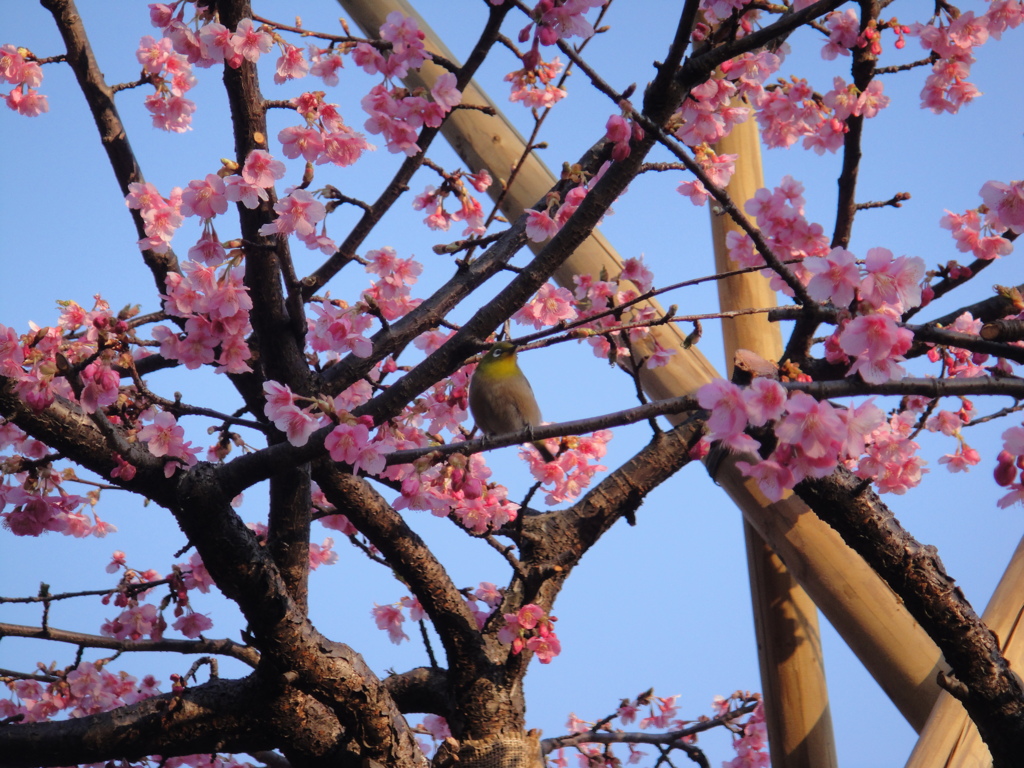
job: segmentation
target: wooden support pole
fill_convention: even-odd
[[[839,632],[914,728],[921,729],[939,692],[934,673],[943,666],[937,648],[886,585],[836,534],[793,496],[773,505],[763,498],[754,483],[743,477],[734,465],[737,456],[729,456],[720,465],[714,477],[735,502],[762,539],[766,541]],[[505,179],[524,151],[525,142],[483,91],[471,83],[464,92],[465,102],[495,107],[495,117],[472,110],[455,110],[442,127],[443,134],[472,172],[486,168],[495,179]],[[690,393],[719,375],[697,348],[683,349],[684,334],[673,325],[655,327],[658,343],[677,352],[666,367],[641,372],[645,392],[654,400]],[[457,60],[406,0],[338,0],[343,9],[367,35],[376,36],[387,14],[395,9],[414,18],[426,35],[426,46],[452,61]],[[618,274],[623,261],[597,230],[555,274],[556,281],[571,288],[575,274]],[[534,155],[529,155],[503,202],[503,213],[512,220],[543,198],[557,179]],[[444,70],[429,64],[406,80],[407,87],[429,86]]]
[[[816,606],[782,562],[746,520],[744,533],[771,759],[773,768],[836,768],[837,761]],[[738,154],[734,174],[726,190],[740,207],[764,186],[758,128],[751,118],[736,127],[714,147],[718,154]],[[723,335],[730,376],[735,353],[741,349],[749,350],[766,359],[777,362],[783,351],[780,327],[769,322],[763,313],[723,319]],[[760,273],[746,273],[718,281],[720,307],[723,311],[776,306],[776,295]],[[725,272],[735,268],[728,256],[726,234],[740,230],[728,216],[715,214],[713,206],[711,216],[716,271]]]

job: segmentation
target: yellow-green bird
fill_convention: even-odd
[[[480,361],[471,379],[469,391],[469,407],[477,426],[488,436],[519,432],[528,427],[540,426],[541,414],[530,384],[518,365],[515,345],[507,341],[498,341]],[[532,443],[549,463],[555,458],[541,440]]]

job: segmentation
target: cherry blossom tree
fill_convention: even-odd
[[[657,60],[640,89],[589,63],[590,41],[616,34],[602,0],[490,1],[462,64],[430,44],[415,18],[395,11],[364,37],[349,27],[313,29],[242,0],[151,4],[122,55],[135,58],[136,80],[109,83],[98,65],[88,27],[71,0],[43,0],[66,51],[19,48],[18,29],[5,29],[0,68],[9,120],[48,120],[48,72],[67,67],[80,86],[117,184],[150,282],[125,309],[63,301],[49,324],[0,324],[0,515],[5,554],[29,536],[108,537],[114,550],[105,575],[88,573],[89,587],[1,597],[40,608],[37,625],[0,623],[0,638],[36,638],[39,665],[0,673],[10,695],[0,700],[0,763],[13,766],[112,765],[541,765],[671,761],[675,752],[709,766],[699,733],[730,733],[729,767],[767,766],[767,711],[755,692],[718,697],[704,713],[683,713],[669,692],[629,692],[544,739],[528,726],[523,682],[530,664],[558,663],[557,600],[570,575],[618,520],[641,526],[643,499],[690,464],[716,465],[726,454],[769,502],[797,495],[879,573],[942,652],[949,670],[942,686],[959,698],[999,766],[1013,765],[1024,746],[1024,688],[995,637],[947,575],[936,555],[900,526],[882,500],[927,483],[919,436],[934,432],[951,446],[935,472],[993,471],[1005,506],[1024,503],[1024,427],[1021,423],[1024,299],[1013,285],[978,296],[976,275],[1011,253],[1024,225],[1024,182],[1005,176],[981,185],[973,208],[945,213],[950,250],[972,262],[894,253],[881,230],[858,252],[852,232],[876,208],[899,208],[908,195],[864,202],[857,185],[865,133],[890,104],[889,82],[916,77],[921,108],[949,121],[979,97],[970,66],[1024,21],[1018,0],[993,0],[969,11],[940,1],[920,18],[886,18],[888,3],[687,1],[647,37]],[[650,401],[644,393],[654,372],[696,360],[703,328],[730,312],[699,318],[651,302],[727,276],[700,270],[655,275],[638,251],[615,269],[565,275],[572,256],[632,189],[651,183],[676,211],[708,206],[736,228],[725,239],[733,275],[762,275],[786,302],[738,311],[794,323],[780,358],[738,354],[733,375]],[[466,401],[474,366],[501,333],[523,348],[586,347],[635,386],[637,406],[487,439],[473,431]],[[361,595],[378,628],[394,643],[422,643],[428,664],[377,675],[360,649],[324,632],[310,612],[310,573],[339,559],[314,525],[343,536],[366,565],[394,575],[396,598]],[[808,214],[808,191],[794,175],[743,200],[727,189],[741,157],[716,148],[738,126],[757,124],[766,147],[801,146],[813,158],[842,158],[838,189],[812,191],[832,201],[832,233]],[[493,106],[469,98],[471,82],[501,69],[513,110],[527,110],[533,131],[521,160],[508,168],[438,162],[442,133],[460,113],[497,121]],[[208,172],[165,188],[146,179],[121,112],[138,111],[172,142],[202,130],[203,100],[218,81],[230,123],[208,138]],[[521,215],[502,215],[520,174],[543,141],[546,117],[575,89],[594,91],[598,111],[576,116],[579,146],[549,190]],[[117,548],[117,535],[145,527],[141,506],[177,524],[186,542],[168,543],[163,563],[139,563]],[[502,558],[504,581],[462,584],[451,575],[461,553],[478,547]],[[536,482],[517,498],[487,464],[493,450],[521,444],[520,461]],[[425,260],[389,245],[389,216],[399,209],[417,211]],[[617,468],[603,466],[616,427],[648,422],[647,443]],[[98,598],[105,609],[90,628],[52,627],[51,605]],[[240,639],[229,639],[195,603],[214,589],[244,618]],[[830,79],[786,68],[796,34],[815,57],[846,69]],[[126,656],[175,654],[177,673],[134,676],[118,668]],[[971,445],[969,426],[999,420],[1005,426],[999,446]],[[422,530],[441,526],[460,535],[459,545],[443,553]],[[356,191],[348,170],[373,162],[378,170],[373,187]],[[118,494],[139,500],[134,514],[100,517]],[[47,663],[55,644],[78,648],[70,664]],[[928,305],[949,295],[956,308],[935,317]],[[542,439],[556,459],[546,463],[532,442]],[[210,396],[211,378],[230,393]]]

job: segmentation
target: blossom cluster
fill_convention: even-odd
[[[938,57],[921,93],[922,106],[938,114],[945,112],[954,113],[980,95],[977,87],[967,81],[974,59],[973,50],[990,39],[1000,39],[1004,30],[1015,28],[1024,22],[1024,7],[1016,0],[996,0],[989,4],[988,10],[979,16],[971,10],[954,16],[946,8],[927,24],[914,23],[907,28],[908,34],[919,39],[921,46]]]
[[[117,674],[107,671],[102,663],[83,661],[61,675],[57,682],[45,683],[31,679],[18,679],[8,683],[8,687],[17,700],[0,699],[0,720],[19,716],[26,722],[44,722],[61,713],[67,713],[77,717],[103,712],[160,694],[159,684],[153,676],[147,675],[141,682],[124,672]]]
[[[371,439],[372,419],[368,417],[355,418],[346,410],[337,406],[334,400],[307,400],[310,404],[304,407],[299,404],[304,400],[292,392],[288,386],[269,380],[262,385],[266,398],[264,413],[277,429],[284,433],[291,444],[302,447],[307,443],[313,433],[322,427],[334,426],[324,438],[324,445],[333,461],[348,463],[354,472],[362,471],[370,475],[377,475],[384,471],[386,454],[396,449],[386,430],[378,430],[375,437]]]
[[[545,504],[552,505],[575,499],[590,483],[595,474],[607,470],[606,466],[595,463],[607,453],[607,444],[613,437],[611,430],[599,430],[588,436],[575,436],[545,441],[549,450],[557,457],[548,463],[533,446],[523,449],[522,454],[528,461],[531,473],[546,491]]]
[[[3,481],[0,485],[0,520],[5,528],[19,536],[38,536],[47,531],[57,532],[81,538],[90,535],[102,537],[116,530],[115,526],[101,520],[95,513],[93,522],[83,510],[91,499],[67,492],[63,487],[64,477],[50,465],[45,464],[30,471],[27,462],[40,460],[47,455],[46,446],[29,437],[15,425],[0,418],[0,451],[12,450],[11,456],[0,454],[0,464],[3,468]]]
[[[49,111],[48,98],[37,90],[43,79],[42,69],[38,63],[27,58],[28,52],[9,44],[5,44],[0,47],[0,82],[17,86],[7,94],[2,94],[8,107],[22,115],[33,117]]]
[[[507,499],[508,491],[504,486],[488,481],[492,473],[483,456],[477,453],[466,458],[460,454],[454,454],[443,464],[435,464],[420,472],[414,465],[403,465],[393,468],[395,475],[401,475],[401,494],[394,503],[396,509],[406,508],[429,511],[436,517],[451,517],[469,532],[480,535],[496,530],[517,518],[519,506]]]
[[[521,653],[524,649],[536,654],[541,663],[547,664],[562,651],[560,643],[552,625],[558,619],[534,604],[527,604],[514,613],[503,614],[504,622],[498,633],[498,640],[511,646],[513,655]],[[419,622],[428,617],[417,598],[405,596],[395,603],[383,605],[374,604],[371,614],[378,628],[387,632],[392,643],[399,644],[410,639],[403,629],[407,611],[409,621]],[[475,590],[464,590],[463,595],[467,605],[475,619],[478,629],[482,629],[502,601],[504,590],[489,582],[481,582]]]
[[[54,679],[50,683],[28,678],[15,679],[6,684],[13,698],[0,700],[0,719],[7,721],[16,718],[23,722],[43,722],[64,714],[77,718],[109,711],[124,706],[134,704],[161,694],[159,681],[152,675],[146,675],[141,680],[123,671],[115,673],[108,670],[109,661],[81,661],[64,670],[40,667],[40,672]],[[206,754],[161,759],[161,764],[171,768],[243,768],[247,765],[230,758]],[[174,673],[171,677],[171,690],[177,694],[184,690],[184,680]]]
[[[14,392],[34,411],[43,411],[59,397],[78,404],[86,414],[115,405],[121,396],[119,365],[124,364],[133,336],[127,321],[132,312],[127,310],[114,316],[105,301],[97,297],[93,310],[88,311],[74,302],[65,302],[57,325],[43,328],[31,324],[31,332],[20,336],[12,329],[0,325],[0,375],[12,380]],[[17,535],[37,536],[48,530],[78,537],[93,535],[102,537],[115,530],[115,526],[101,520],[94,512],[92,521],[85,511],[99,500],[97,490],[81,496],[67,492],[65,485],[78,479],[72,471],[59,471],[52,465],[45,444],[29,437],[13,423],[0,419],[0,451],[11,449],[11,456],[0,456],[3,478],[0,488],[0,517],[8,528]],[[123,417],[113,412],[107,418],[114,424],[123,424]]]
[[[547,664],[561,652],[561,644],[553,629],[553,624],[558,618],[549,615],[538,605],[530,603],[522,607],[515,613],[504,614],[505,623],[498,633],[498,638],[501,642],[510,644],[514,655],[521,653],[524,649],[534,653],[542,664]]]
[[[184,55],[174,52],[171,39],[165,36],[158,40],[148,35],[141,39],[136,56],[143,69],[143,74],[155,87],[155,91],[145,99],[144,105],[151,114],[154,127],[168,131],[181,133],[190,129],[192,115],[195,111],[195,104],[184,95],[197,83],[188,60]]]
[[[533,110],[550,108],[568,94],[564,89],[553,84],[554,79],[561,73],[563,66],[557,57],[549,61],[544,61],[540,51],[540,46],[552,46],[562,40],[574,37],[589,39],[595,32],[593,24],[584,17],[588,10],[605,5],[605,0],[540,0],[532,10],[529,23],[519,32],[518,39],[521,44],[533,39],[528,52],[521,55],[522,67],[507,74],[504,79],[513,85],[509,101],[518,102]],[[489,0],[495,5],[501,5],[500,0]]]
[[[340,167],[348,167],[357,161],[364,151],[374,150],[374,146],[367,142],[362,134],[346,125],[336,105],[324,101],[324,91],[304,93],[291,100],[291,104],[306,121],[306,125],[287,127],[279,132],[278,139],[282,145],[282,152],[286,157],[294,159],[301,156],[306,162],[319,165],[330,163]]]
[[[446,175],[441,187],[427,186],[423,193],[415,197],[412,205],[415,210],[432,210],[423,221],[432,230],[448,231],[452,222],[466,222],[463,236],[482,235],[486,231],[482,206],[466,189],[463,178],[468,179],[471,185],[479,192],[485,192],[492,182],[490,174],[485,170],[475,174],[459,172]],[[445,208],[445,201],[452,194],[460,204],[459,210],[450,213]]]
[[[167,293],[163,296],[165,313],[184,320],[183,333],[164,325],[153,327],[153,338],[160,343],[160,352],[165,358],[183,363],[190,370],[216,363],[218,371],[230,373],[252,372],[246,361],[252,356],[246,339],[252,329],[249,320],[252,303],[243,280],[246,267],[226,265],[219,273],[216,268],[188,260],[182,264],[183,273],[171,272],[165,278]]]
[[[399,257],[393,248],[387,246],[377,249],[368,251],[365,256],[365,272],[377,275],[377,279],[362,294],[363,300],[374,307],[387,321],[394,321],[419,306],[422,300],[411,297],[411,286],[416,284],[423,268],[419,262],[412,258],[404,259]]]
[[[580,327],[579,333],[591,346],[596,356],[606,359],[640,357],[648,369],[665,365],[675,352],[661,347],[648,325],[656,320],[655,311],[651,306],[634,307],[629,316],[629,330],[615,331],[623,322],[614,311],[653,289],[653,275],[640,256],[626,259],[619,274],[611,279],[598,279],[591,275],[578,275],[573,278],[576,286],[575,292],[548,284],[543,285],[531,300],[511,317],[519,323],[541,329],[571,323]]]
[[[203,234],[189,252],[190,258],[214,266],[224,261],[228,254],[217,237],[213,224],[214,218],[227,212],[229,202],[240,203],[251,210],[270,198],[267,190],[285,174],[285,165],[263,150],[252,150],[238,173],[207,174],[203,179],[190,181],[185,189],[174,187],[167,198],[163,197],[154,185],[148,182],[131,183],[125,200],[128,208],[139,211],[147,237],[139,241],[140,248],[158,253],[167,253],[175,233],[187,217],[195,216],[203,222]],[[295,203],[288,195],[274,206],[278,214],[287,213],[288,226],[274,224],[274,232],[283,230],[310,233],[313,224],[324,217],[323,205],[314,201],[321,215],[315,217],[316,209],[306,210],[312,204],[305,190],[296,190],[292,194],[303,193]],[[304,205],[301,214],[291,210]]]
[[[506,74],[504,80],[511,83],[511,92],[509,100],[514,103],[518,102],[533,110],[550,108],[567,96],[567,92],[564,88],[554,85],[554,81],[565,67],[557,56],[549,62],[541,61],[538,55],[524,61],[524,67]]]
[[[384,75],[385,83],[375,86],[362,102],[368,116],[366,130],[384,135],[389,150],[413,155],[420,151],[416,141],[419,127],[438,127],[446,114],[462,100],[452,73],[441,75],[428,93],[409,93],[401,87],[389,87],[389,83],[420,67],[432,57],[424,48],[424,35],[413,20],[395,11],[388,15],[380,30],[383,46],[362,42],[326,48],[309,45],[308,59],[301,48],[285,42],[270,25],[256,26],[252,19],[241,19],[233,31],[216,21],[206,9],[198,8],[192,25],[185,22],[186,2],[151,5],[151,21],[165,35],[159,42],[145,37],[138,53],[149,79],[157,86],[157,92],[146,101],[157,126],[179,132],[187,129],[195,106],[181,95],[191,86],[189,64],[207,68],[219,62],[236,69],[246,61],[255,63],[277,43],[281,51],[275,66],[274,79],[277,84],[311,75],[321,78],[327,86],[337,86],[344,55],[350,55],[354,63],[368,73]],[[303,155],[308,162],[350,165],[364,150],[372,148],[361,135],[344,124],[334,105],[322,103],[323,92],[311,93],[292,99],[292,105],[307,119],[307,125],[283,129],[280,137],[288,157]]]
[[[958,410],[936,409],[933,401],[923,397],[904,397],[902,409],[887,418],[871,399],[855,407],[841,408],[798,391],[789,393],[776,381],[758,377],[745,389],[719,379],[698,391],[699,404],[712,410],[706,441],[720,440],[729,449],[757,455],[762,445],[745,431],[748,427],[760,428],[773,421],[775,447],[768,457],[754,462],[737,462],[744,474],[754,478],[767,499],[775,502],[804,478],[828,476],[840,463],[860,477],[874,482],[879,492],[901,494],[917,485],[927,470],[917,452],[920,446],[911,437],[921,428],[955,438],[956,449],[938,460],[952,472],[965,471],[981,462],[978,453],[964,439],[961,429],[973,419],[974,405],[963,397]],[[1016,476],[997,472],[1009,486]],[[1000,465],[1017,461],[1001,454]]]
[[[387,632],[391,641],[396,645],[409,639],[403,628],[406,617],[404,611],[408,611],[409,621],[418,622],[424,620],[427,615],[417,598],[404,596],[397,603],[382,605],[374,605],[371,613],[378,628]],[[488,619],[503,599],[503,589],[496,587],[492,582],[481,582],[475,590],[464,590],[463,595],[467,606],[474,617],[478,629],[482,629]]]
[[[584,721],[571,712],[566,723],[566,730],[571,734],[583,734],[603,731],[620,734],[629,752],[626,764],[638,764],[646,753],[630,740],[623,727],[635,723],[642,710],[646,709],[647,715],[640,718],[638,726],[641,730],[656,729],[670,733],[682,731],[697,722],[705,722],[709,719],[702,715],[698,721],[683,720],[678,717],[678,694],[667,697],[655,696],[652,688],[634,699],[623,698],[613,715],[598,722]],[[769,764],[765,715],[760,695],[738,691],[727,697],[715,696],[710,708],[716,718],[727,718],[733,737],[732,745],[737,753],[736,757],[722,764],[724,768],[766,768]],[[599,766],[614,768],[623,764],[609,745],[592,742],[583,742],[573,745],[577,751],[580,768],[592,768]],[[570,763],[563,747],[551,762],[560,768],[567,768]],[[680,737],[684,743],[692,745],[697,743],[696,733]],[[754,703],[754,709],[744,718],[735,711]],[[617,726],[612,726],[613,721],[618,721]]]
[[[121,640],[139,641],[143,639],[160,640],[168,626],[163,614],[164,606],[172,604],[175,619],[171,627],[189,638],[199,638],[203,632],[212,628],[213,624],[209,617],[193,610],[188,593],[194,589],[204,593],[209,592],[213,583],[198,554],[193,554],[188,563],[174,565],[168,575],[162,578],[154,568],[141,571],[128,567],[125,552],[115,551],[106,569],[109,574],[124,570],[118,589],[104,596],[102,602],[123,609],[115,617],[104,621],[100,629],[101,634]],[[143,601],[154,592],[157,584],[167,583],[170,594],[158,605]]]
[[[997,502],[1000,507],[1007,507],[1015,503],[1024,504],[1024,469],[1024,425],[1009,428],[1002,434],[1003,446],[997,458],[997,466],[994,472],[996,483],[1008,489],[1008,493]]]

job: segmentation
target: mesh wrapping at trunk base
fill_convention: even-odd
[[[525,734],[515,733],[482,740],[465,740],[460,742],[454,739],[447,739],[440,745],[432,763],[434,768],[507,768],[543,768],[544,762],[540,747],[540,732],[532,730]]]

